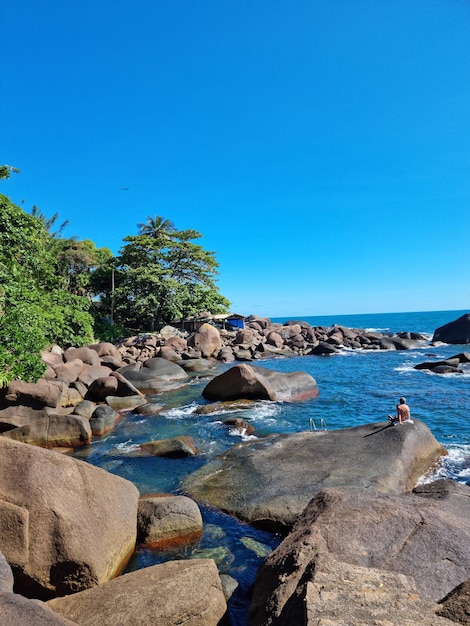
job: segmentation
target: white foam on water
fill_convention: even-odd
[[[179,407],[172,408],[161,412],[159,415],[163,416],[169,419],[180,419],[185,418],[191,415],[195,412],[199,405],[195,403],[191,403],[193,404],[186,405]]]
[[[459,482],[466,482],[470,476],[470,445],[459,445],[447,448],[449,454],[441,458],[437,466],[428,473],[420,478],[417,484],[427,484],[443,478],[455,480]]]
[[[129,453],[140,449],[140,445],[132,442],[132,439],[129,440],[115,445],[114,447],[120,452]]]
[[[230,428],[228,432],[229,436],[234,437],[239,437],[244,441],[253,440],[258,438],[254,435],[247,435],[246,433],[246,429]]]

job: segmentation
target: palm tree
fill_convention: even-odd
[[[152,217],[148,215],[145,223],[139,223],[138,226],[140,228],[139,235],[145,235],[153,239],[169,240],[176,231],[174,224],[171,221],[159,216]]]
[[[66,227],[69,223],[69,220],[65,220],[59,227],[56,231],[52,232],[51,230],[60,215],[56,212],[51,218],[47,218],[43,212],[35,205],[34,205],[31,212],[31,215],[42,221],[44,225],[49,232],[53,238],[59,238]]]

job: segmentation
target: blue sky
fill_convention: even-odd
[[[291,2],[276,0],[137,0],[132,3],[119,0],[13,0],[0,8],[3,53],[0,113],[0,162],[20,168],[22,173],[1,184],[0,190],[29,212],[34,204],[49,217],[55,213],[71,223],[63,235],[89,239],[117,254],[125,236],[135,234],[148,215],[169,218],[179,229],[194,228],[204,235],[199,244],[216,252],[220,273],[218,285],[236,312],[274,317],[428,310],[470,310],[468,256],[470,233],[470,3],[465,0],[298,0]]]

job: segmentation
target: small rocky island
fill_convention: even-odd
[[[446,479],[422,486],[416,483],[446,452],[422,421],[396,426],[382,422],[334,431],[273,435],[237,445],[188,476],[183,484],[186,495],[161,494],[142,497],[131,482],[58,452],[67,452],[109,432],[128,410],[150,415],[158,409],[148,403],[145,396],[184,386],[199,373],[210,374],[217,360],[234,365],[208,382],[202,394],[212,402],[303,400],[318,395],[316,380],[302,372],[286,375],[259,367],[254,362],[272,356],[333,356],[340,350],[406,350],[426,343],[430,338],[412,333],[384,334],[342,327],[312,327],[302,320],[273,325],[268,319],[251,316],[242,330],[219,329],[204,320],[193,333],[166,326],[159,333],[134,336],[117,344],[103,343],[63,350],[56,346],[43,353],[45,373],[38,383],[13,382],[0,392],[0,587],[0,622],[6,624],[91,625],[144,624],[204,626],[228,624],[226,615],[230,586],[211,559],[172,561],[119,576],[137,545],[144,544],[153,549],[196,542],[203,528],[198,503],[207,503],[250,524],[279,531],[285,539],[260,568],[253,589],[249,626],[321,624],[354,626],[368,624],[440,626],[470,623],[470,488]],[[196,454],[189,440],[170,443],[149,442],[141,454]]]

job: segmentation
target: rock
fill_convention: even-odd
[[[13,591],[13,582],[14,584],[13,574],[11,568],[9,564],[2,553],[0,551],[0,593]],[[0,615],[1,617],[1,610]]]
[[[312,580],[306,584],[301,594],[286,605],[279,620],[269,623],[334,625],[361,626],[369,625],[404,626],[456,626],[452,622],[436,615],[438,605],[421,597],[412,578],[399,574],[379,569],[356,566],[347,563],[331,560],[318,566],[312,574]]]
[[[18,594],[12,593],[0,593],[0,623],[4,626],[77,626],[77,624],[56,613],[42,602],[28,599]]]
[[[280,334],[274,331],[272,331],[267,335],[266,339],[266,343],[273,346],[277,348],[282,348],[284,344],[284,341]]]
[[[226,574],[220,574],[220,578],[224,595],[227,602],[239,586],[239,582],[232,577]]]
[[[448,365],[438,365],[432,369],[432,372],[436,374],[462,374],[463,370],[460,368],[455,367]]]
[[[300,432],[293,434],[278,434],[236,445],[183,480],[185,491],[198,502],[206,502],[244,521],[274,530],[287,531],[315,494],[326,487],[351,485],[393,494],[398,494],[412,489],[420,478],[446,451],[436,440],[424,422],[415,420],[412,424],[393,426],[382,422],[333,431]]]
[[[439,603],[442,607],[438,610],[438,614],[455,622],[468,626],[470,623],[470,579],[468,579],[447,594]]]
[[[318,583],[316,573],[335,561],[362,568],[372,568],[412,577],[422,598],[435,603],[456,586],[467,579],[470,571],[470,545],[467,539],[470,528],[470,488],[461,486],[447,488],[448,481],[440,481],[441,485],[432,488],[429,492],[394,495],[381,494],[371,489],[341,487],[326,489],[318,493],[305,509],[292,531],[264,562],[258,572],[254,586],[251,613],[253,626],[266,623],[266,614],[282,615],[305,596],[307,583]],[[329,580],[324,600],[340,591],[338,583],[342,576],[337,576],[335,580]],[[350,588],[359,597],[365,581],[350,579]],[[373,577],[375,571],[363,569],[362,575]],[[312,597],[313,612],[315,616],[315,602]],[[394,603],[388,610],[393,615]]]
[[[244,436],[253,434],[255,431],[254,427],[249,423],[242,419],[238,417],[230,418],[224,420],[224,424],[231,427],[240,434]]]
[[[109,342],[101,342],[96,344],[90,345],[89,348],[95,350],[102,362],[103,357],[113,357],[119,361],[121,360],[121,356],[117,347],[113,343]]]
[[[136,407],[135,413],[142,416],[147,417],[152,417],[162,412],[165,408],[164,404],[152,403],[147,403],[141,406]]]
[[[252,408],[256,406],[256,400],[248,400],[240,399],[242,400],[237,400],[222,402],[216,402],[208,404],[198,406],[194,412],[196,414],[206,415],[207,414],[225,412],[241,411]]]
[[[201,352],[202,356],[206,358],[217,355],[222,346],[220,334],[217,328],[208,323],[204,323],[195,334],[190,337],[187,342],[188,346],[192,347]]]
[[[198,541],[202,535],[203,525],[201,513],[197,504],[191,499],[185,496],[175,496],[170,495],[158,497],[146,496],[139,499],[137,523],[138,542],[150,548],[173,549],[192,544]]]
[[[174,350],[171,346],[167,345],[161,347],[159,353],[159,357],[174,362],[178,362],[181,358],[180,354]]]
[[[460,362],[458,358],[453,357],[445,360],[430,362],[425,362],[415,365],[413,369],[422,370],[432,370],[438,366],[444,366],[457,367]]]
[[[181,360],[177,363],[184,369],[186,373],[196,374],[207,373],[214,368],[214,361],[208,359],[198,358],[200,359]]]
[[[37,447],[0,437],[0,548],[13,569],[16,591],[26,596],[44,599],[76,592],[101,583],[115,576],[124,566],[135,547],[137,506],[139,494],[137,488],[130,482],[84,462]]]
[[[64,363],[62,353],[58,353],[47,351],[41,351],[41,358],[42,362],[46,364],[55,370],[56,368]]]
[[[107,405],[98,405],[96,408],[89,422],[91,427],[93,436],[102,436],[110,431],[114,429],[117,416],[116,411]]]
[[[146,405],[147,401],[144,395],[139,392],[139,395],[125,396],[107,396],[105,399],[106,403],[113,409],[118,412],[125,411],[131,411],[141,406]]]
[[[83,367],[83,362],[79,359],[73,359],[56,367],[54,371],[57,379],[64,382],[69,385],[71,383],[77,380],[80,374]]]
[[[96,407],[95,403],[89,400],[84,400],[76,405],[73,410],[73,414],[82,416],[89,420],[91,417]]]
[[[92,434],[90,424],[88,419],[79,415],[57,415],[51,414],[36,419],[23,426],[4,432],[3,436],[11,439],[35,446],[39,446],[45,448],[76,448],[90,443]]]
[[[7,388],[5,396],[6,401],[11,404],[15,403],[34,408],[42,408],[46,406],[54,408],[58,407],[61,403],[61,399],[64,389],[52,382],[40,381],[36,383],[31,383],[15,380],[10,382]]]
[[[338,352],[337,348],[333,345],[329,344],[325,341],[319,341],[312,349],[312,354],[314,354],[326,356],[334,354]]]
[[[71,347],[64,351],[63,357],[65,362],[68,362],[77,359],[81,361],[85,364],[92,366],[100,366],[100,359],[96,351],[89,347]]]
[[[186,436],[180,436],[180,437],[158,440],[142,443],[140,446],[141,451],[144,455],[151,456],[159,456],[179,458],[189,456],[193,456],[198,454],[198,450],[193,438]]]
[[[116,377],[110,376],[96,378],[89,386],[87,395],[87,399],[97,402],[103,401],[107,396],[112,396],[117,395],[118,387],[118,381]]]
[[[193,560],[171,561],[126,574],[93,589],[62,598],[57,598],[48,602],[48,607],[83,626],[128,626],[132,624],[171,626],[182,624],[186,626],[218,626],[226,612],[226,603],[217,568],[214,562],[208,559],[197,559]]]
[[[173,349],[176,353],[181,354],[187,350],[187,341],[181,337],[173,336],[166,339],[164,346]]]
[[[470,313],[466,313],[457,319],[436,329],[433,335],[432,342],[442,342],[450,344],[466,344],[470,343]]]
[[[107,377],[111,375],[112,371],[110,367],[99,365],[94,365],[84,364],[79,376],[79,382],[83,383],[84,385],[88,386],[92,384],[94,380]],[[98,358],[95,351],[91,350],[96,356]]]
[[[210,400],[256,399],[278,401],[300,401],[318,396],[318,387],[314,378],[310,375],[304,372],[281,373],[268,369],[246,364],[241,364],[232,367],[227,371],[211,380],[202,392],[203,397]]]
[[[187,382],[188,377],[184,369],[177,364],[160,357],[155,357],[145,361],[140,370],[133,366],[128,366],[119,370],[120,373],[136,387],[139,391],[163,391],[178,387]]]

